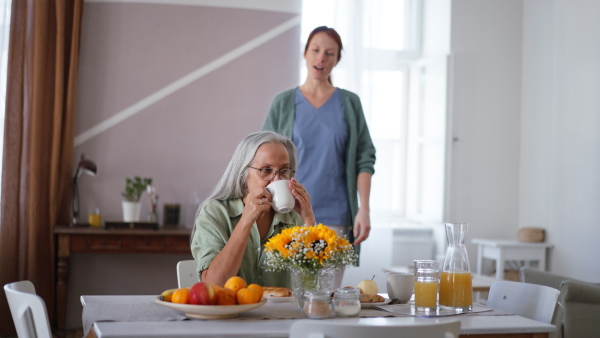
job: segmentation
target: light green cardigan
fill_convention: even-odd
[[[339,88],[343,104],[348,136],[346,148],[346,172],[347,182],[346,186],[348,195],[351,225],[348,231],[348,239],[352,242],[354,241],[353,230],[354,220],[358,210],[357,179],[359,174],[363,172],[374,174],[375,155],[376,151],[371,139],[362,108],[359,96],[349,91]],[[295,94],[296,88],[292,88],[276,95],[272,101],[269,112],[262,129],[277,132],[291,139],[295,114]],[[359,247],[355,251],[359,254]]]

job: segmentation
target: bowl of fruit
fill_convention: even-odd
[[[184,313],[187,317],[203,319],[219,319],[236,317],[240,313],[252,310],[262,306],[267,303],[267,299],[263,297],[263,290],[261,286],[257,284],[253,284],[247,285],[245,281],[241,277],[235,276],[230,278],[223,287],[204,282],[198,282],[189,288],[170,289],[164,291],[156,298],[156,302],[161,305]]]

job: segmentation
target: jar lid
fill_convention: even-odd
[[[334,297],[337,299],[347,299],[351,300],[354,299],[358,300],[360,296],[360,291],[359,289],[341,288],[337,288],[335,292]]]
[[[306,291],[304,294],[304,298],[307,300],[329,300],[331,299],[331,295],[329,292],[323,291]]]

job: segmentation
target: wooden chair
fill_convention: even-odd
[[[560,292],[556,289],[547,286],[509,281],[495,281],[491,287],[488,296],[487,306],[505,311],[542,322],[551,324]]]
[[[366,337],[389,338],[393,337],[412,338],[458,338],[460,333],[461,321],[451,321],[439,323],[434,323],[406,325],[372,325],[364,324],[359,321],[335,320],[299,320],[292,324],[290,331],[290,338],[362,338]]]
[[[4,288],[18,337],[23,338],[35,337],[42,338],[52,338],[52,335],[45,303],[42,298],[37,295],[33,283],[27,280],[4,285]]]
[[[178,262],[177,267],[177,271],[178,287],[181,288],[186,287],[190,287],[194,284],[199,281],[199,277],[196,273],[197,263],[195,260],[186,260]]]

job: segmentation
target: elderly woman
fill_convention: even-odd
[[[293,178],[296,166],[296,155],[294,143],[285,137],[273,132],[263,131],[248,135],[237,147],[223,175],[210,196],[200,206],[197,213],[191,244],[191,251],[198,264],[197,271],[202,281],[218,285],[224,285],[228,278],[236,275],[245,279],[248,284],[255,283],[265,286],[290,286],[290,277],[288,272],[268,272],[263,264],[264,252],[264,245],[269,238],[281,232],[283,227],[293,225],[315,225],[315,219],[310,202],[310,197],[302,185]],[[272,181],[288,179],[290,188],[296,200],[294,210],[284,214],[277,213],[271,206],[272,197],[266,188]]]

